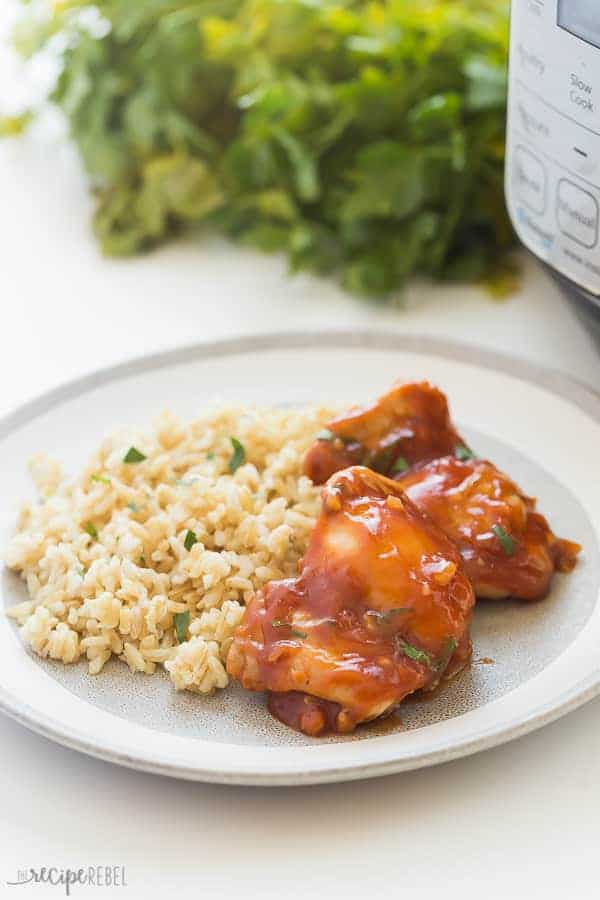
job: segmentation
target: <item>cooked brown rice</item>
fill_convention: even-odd
[[[150,434],[122,428],[105,439],[79,478],[65,479],[58,464],[42,455],[32,460],[31,469],[39,495],[38,501],[24,505],[6,555],[7,565],[20,573],[26,582],[30,599],[8,609],[26,643],[39,655],[70,664],[86,656],[90,674],[98,674],[113,654],[126,662],[132,672],[154,673],[157,664],[163,664],[176,688],[205,692],[228,685],[224,662],[248,597],[266,581],[294,574],[319,508],[319,491],[302,473],[303,454],[332,411],[320,407],[292,410],[227,408],[207,413],[188,425],[165,412]],[[246,462],[230,473],[233,436],[245,448]],[[123,460],[131,446],[146,457],[130,464]],[[190,612],[176,620],[185,631],[179,644],[174,616]]]

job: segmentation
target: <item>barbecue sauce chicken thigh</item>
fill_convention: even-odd
[[[323,484],[335,472],[353,465],[363,465],[392,477],[412,464],[454,453],[463,442],[451,423],[447,401],[443,393],[427,382],[397,385],[370,406],[355,408],[331,421],[320,438],[307,453],[304,463],[305,474],[316,484]]]
[[[547,594],[555,571],[568,572],[573,569],[580,549],[578,544],[555,537],[544,517],[535,511],[535,500],[523,495],[513,481],[489,462],[475,459],[461,460],[448,456],[415,468],[398,478],[398,483],[416,505],[437,523],[460,551],[465,571],[472,583],[478,597],[499,599],[510,596],[525,600],[538,600]]]
[[[267,584],[249,603],[228,655],[227,670],[249,690],[269,692],[270,711],[289,726],[311,735],[351,732],[359,723],[390,713],[406,696],[420,689],[429,689],[461,669],[470,659],[469,627],[475,594],[463,571],[459,552],[432,520],[418,510],[395,482],[366,468],[356,466],[333,475],[322,491],[322,509],[297,577]]]
[[[556,538],[544,517],[535,510],[535,500],[524,495],[514,482],[489,462],[476,459],[452,425],[446,399],[440,391],[426,382],[398,385],[369,407],[355,409],[333,420],[308,452],[305,459],[305,472],[316,483],[321,483],[338,468],[359,462],[396,479],[412,501],[442,529],[460,551],[466,571],[478,596],[492,598],[514,597],[525,600],[541,599],[547,593],[555,571],[571,572],[581,548],[575,543]]]

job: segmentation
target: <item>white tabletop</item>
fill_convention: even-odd
[[[598,897],[598,832],[600,824],[600,699],[546,729],[504,747],[436,768],[363,783],[300,789],[226,788],[174,781],[118,768],[55,745],[0,717],[0,897],[64,896],[62,889],[39,886],[4,887],[25,867],[106,865],[125,866],[128,889],[73,888],[72,896],[192,897],[214,886],[223,898],[246,896],[349,896],[478,897],[494,900],[529,896],[583,898]],[[90,203],[73,154],[52,144],[27,141],[0,147],[0,414],[53,385],[130,356],[185,343],[266,330],[360,327],[444,336],[529,358],[600,386],[600,356],[554,284],[529,261],[522,290],[509,301],[493,302],[476,289],[413,287],[402,310],[379,307],[346,296],[331,281],[286,277],[285,264],[206,236],[185,240],[139,260],[110,261],[100,258],[88,227]]]

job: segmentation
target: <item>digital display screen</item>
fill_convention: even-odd
[[[600,0],[558,0],[558,25],[572,34],[593,45],[600,48]]]

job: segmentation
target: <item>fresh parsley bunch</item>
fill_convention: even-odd
[[[131,254],[147,249],[193,223],[206,223],[262,250],[286,252],[293,268],[338,273],[348,290],[387,297],[415,272],[441,279],[480,280],[498,272],[514,239],[503,204],[503,171],[508,3],[501,0],[302,0],[101,0],[94,4],[62,0],[44,20],[21,24],[17,42],[30,53],[50,42],[61,49],[62,69],[50,98],[64,110],[97,197],[94,229],[106,254]]]

